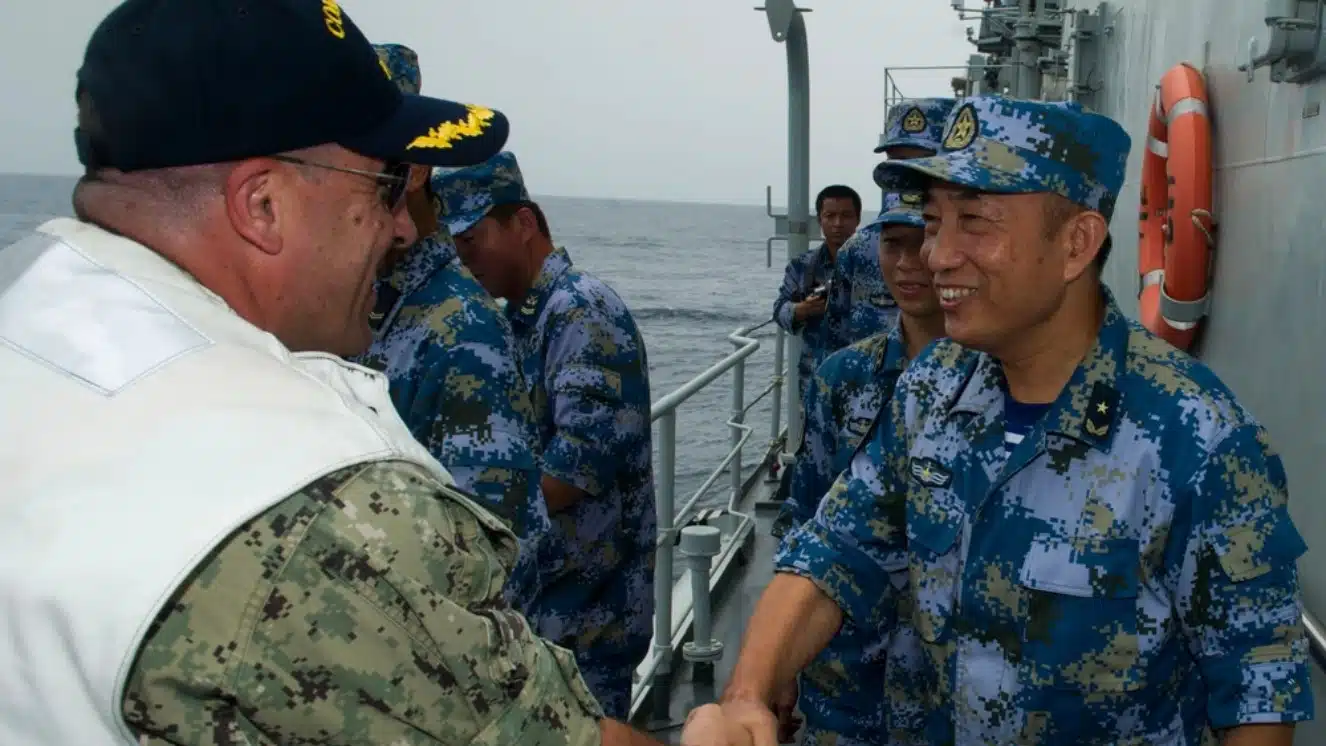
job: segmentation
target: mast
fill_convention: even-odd
[[[776,220],[777,230],[776,238],[786,239],[788,261],[807,252],[811,234],[809,206],[809,167],[810,91],[807,34],[802,14],[811,10],[796,7],[794,0],[766,0],[766,5],[756,9],[765,11],[773,39],[785,44],[788,76],[788,167],[787,214],[782,216],[768,212]],[[798,363],[802,349],[802,339],[791,334],[787,352],[787,382],[784,403],[788,425],[785,448],[790,456],[801,439],[802,420]]]

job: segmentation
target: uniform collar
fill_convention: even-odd
[[[572,262],[568,252],[563,247],[557,247],[544,260],[539,275],[519,305],[508,304],[507,313],[513,326],[522,326],[533,324],[539,317],[558,280],[572,268]]]
[[[887,342],[882,353],[883,357],[881,364],[883,371],[901,373],[908,366],[907,346],[900,316],[887,330]]]
[[[1130,328],[1109,290],[1101,286],[1105,304],[1105,314],[1095,342],[1043,419],[1045,431],[1065,436],[1107,451],[1114,430],[1120,398],[1120,380],[1125,370]],[[988,418],[1002,416],[1006,385],[1002,367],[989,355],[979,354],[969,363],[962,384],[954,395],[948,408],[949,414],[964,413],[983,415]]]
[[[432,278],[458,256],[454,242],[445,228],[440,228],[436,233],[420,241],[410,248],[405,256],[393,269],[389,275],[379,280],[376,286],[377,299],[370,317],[370,323],[376,335],[391,325],[391,321],[402,302],[410,296],[427,285]]]

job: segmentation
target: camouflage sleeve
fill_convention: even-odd
[[[905,461],[905,448],[895,435],[893,423],[882,416],[870,433],[864,447],[858,449],[848,470],[839,476],[820,503],[814,517],[788,534],[775,559],[776,570],[808,578],[837,604],[845,616],[862,629],[885,629],[896,618],[897,590],[904,582],[907,563],[905,532],[905,487],[892,465]],[[901,408],[895,398],[886,411],[887,416],[901,418]]]
[[[1192,653],[1198,661],[1208,690],[1207,709],[1213,728],[1221,729],[1244,724],[1294,722],[1313,718],[1313,705],[1296,560],[1307,550],[1289,515],[1286,479],[1280,459],[1272,451],[1263,428],[1247,424],[1224,437],[1189,484],[1188,500],[1180,502],[1180,510],[1190,509],[1192,517],[1182,555],[1174,561],[1176,606]]]
[[[463,288],[438,317],[429,320],[435,332],[420,345],[413,378],[414,394],[403,417],[418,440],[450,471],[459,485],[518,521],[517,532],[547,530],[546,507],[539,489],[539,473],[535,456],[537,442],[533,408],[515,358],[515,344],[509,327],[489,299],[464,295],[468,288]]]
[[[542,454],[543,472],[597,497],[611,488],[621,467],[619,442],[631,432],[640,432],[650,428],[649,413],[628,404],[634,401],[647,401],[648,375],[641,341],[624,309],[619,316],[598,305],[581,305],[561,314],[556,330],[551,333],[545,365],[549,403],[555,429]]]
[[[534,636],[525,620],[501,601],[504,570],[515,552],[514,537],[494,517],[445,491],[426,471],[408,464],[381,463],[352,467],[315,482],[241,528],[191,575],[150,629],[129,676],[124,701],[125,722],[148,743],[211,744],[425,745],[598,744],[600,710],[579,674],[571,654]]]
[[[776,324],[789,333],[797,333],[802,325],[794,320],[794,304],[805,299],[805,291],[802,287],[805,273],[804,259],[809,253],[790,260],[785,270],[784,277],[776,298],[773,309],[773,318]]]
[[[802,442],[793,464],[788,496],[781,507],[778,524],[790,529],[809,520],[834,479],[833,467],[837,436],[833,405],[833,389],[830,380],[832,376],[831,369],[837,359],[832,357],[818,367],[805,396],[805,423]]]

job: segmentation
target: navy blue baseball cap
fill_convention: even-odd
[[[261,157],[332,143],[378,160],[447,167],[475,165],[500,152],[510,132],[506,116],[490,108],[402,93],[370,43],[334,0],[126,0],[111,12],[92,33],[78,76],[76,96],[90,111],[74,134],[80,160],[88,169],[113,168],[126,171],[208,164]]]

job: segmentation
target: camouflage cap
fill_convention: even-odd
[[[884,153],[888,148],[906,146],[922,148],[934,153],[939,151],[945,123],[956,102],[953,98],[906,99],[892,106],[886,116],[884,137],[874,153]]]
[[[441,206],[441,220],[454,237],[464,233],[484,218],[493,207],[504,204],[531,201],[514,153],[503,151],[479,165],[448,171],[435,171],[430,185]]]
[[[881,212],[866,228],[881,228],[885,225],[906,225],[920,227],[925,225],[922,210],[925,199],[926,178],[921,175],[913,172],[898,171],[884,172],[878,166],[875,171],[875,181],[883,192]]]
[[[403,93],[418,95],[421,89],[421,75],[417,53],[406,45],[393,44],[375,44],[374,49],[377,53],[380,62],[389,79],[396,83]]]
[[[1107,117],[1086,111],[1079,104],[1068,102],[1045,102],[990,96],[979,96],[962,100],[949,117],[939,155],[925,158],[887,161],[878,167],[883,172],[911,170],[943,181],[982,191],[1008,194],[1053,193],[1110,218],[1123,183],[1132,140],[1120,124]]]

